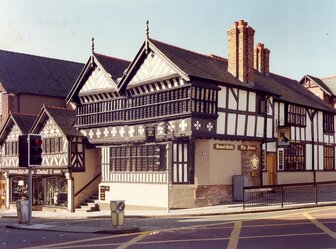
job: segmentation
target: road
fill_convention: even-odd
[[[336,207],[320,207],[316,208],[248,214],[169,218],[128,218],[125,225],[135,224],[140,227],[141,232],[135,234],[113,235],[53,232],[9,229],[5,227],[5,224],[17,222],[13,219],[0,219],[0,248],[24,248],[28,249],[39,248],[112,248],[121,249],[125,248],[136,249],[156,249],[185,248],[202,249],[207,248],[211,249],[222,248],[238,249],[253,248],[257,249],[310,248],[336,248]],[[33,222],[82,226],[99,226],[103,227],[110,226],[110,220],[100,218],[83,220],[35,220]]]

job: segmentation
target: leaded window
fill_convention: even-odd
[[[328,132],[333,133],[334,131],[334,115],[330,113],[323,113],[323,128],[324,132]]]
[[[296,105],[288,104],[287,109],[287,122],[289,125],[298,126],[306,126],[306,109],[303,107],[298,106]]]
[[[134,145],[132,146],[128,146],[110,147],[110,170],[113,171],[155,171],[153,172],[161,171],[165,171],[166,167],[165,145]]]
[[[295,143],[291,143],[290,146],[286,147],[285,150],[285,170],[288,171],[300,171],[305,170],[305,145],[303,144]]]
[[[334,156],[334,150],[335,150],[333,146],[324,146],[324,170],[333,170],[335,169],[334,164],[335,159]]]
[[[62,137],[55,137],[51,138],[44,138],[42,142],[42,148],[44,153],[47,154],[58,153],[63,152],[63,141]]]
[[[173,179],[173,183],[178,184],[189,184],[194,182],[194,175],[193,168],[192,168],[189,156],[189,145],[188,141],[182,141],[180,142],[174,142],[172,147],[172,160],[173,170],[172,175]]]
[[[99,102],[93,103],[88,103],[78,106],[77,111],[77,125],[85,125],[114,122],[129,121],[152,118],[168,116],[187,113],[190,112],[190,86],[183,86],[172,89],[164,89],[159,92],[152,92],[144,94],[140,94],[136,96],[132,96],[128,98],[122,98]],[[214,108],[209,106],[209,112],[213,112]],[[218,94],[213,90],[208,90],[213,94]],[[215,96],[211,97],[215,99]]]
[[[4,153],[5,155],[10,156],[14,156],[18,155],[18,142],[6,142],[4,145],[5,150]]]
[[[192,108],[191,108],[193,112],[203,113],[210,114],[217,114],[217,105],[216,101],[217,97],[217,90],[213,89],[209,89],[200,87],[192,87]]]

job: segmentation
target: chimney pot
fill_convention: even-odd
[[[269,74],[269,58],[270,50],[264,47],[264,44],[260,43],[258,43],[254,51],[254,68],[260,72],[261,73],[267,75]]]

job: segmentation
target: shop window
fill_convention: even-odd
[[[289,146],[285,148],[285,171],[301,171],[305,170],[305,144],[291,143],[290,146]]]
[[[59,177],[52,177],[46,179],[46,188],[47,192],[46,201],[46,205],[52,206],[63,207],[67,207],[67,181],[65,178]]]
[[[23,177],[17,176],[19,177],[13,177],[11,183],[12,186],[11,191],[12,195],[11,198],[11,202],[15,202],[18,200],[28,200],[28,179],[27,177]]]
[[[334,132],[334,115],[330,113],[323,113],[323,128],[324,132],[334,133],[332,132]]]
[[[324,170],[333,170],[335,169],[334,160],[335,162],[334,151],[335,150],[333,146],[324,146]]]

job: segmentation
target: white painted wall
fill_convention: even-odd
[[[102,203],[108,203],[112,200],[125,200],[126,207],[127,209],[127,205],[145,206],[152,207],[156,207],[167,208],[168,204],[168,184],[157,184],[135,183],[120,183],[106,182],[102,182],[99,186],[99,190],[101,186],[110,186],[110,191],[105,191],[105,201],[99,201]]]

